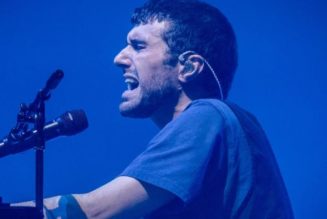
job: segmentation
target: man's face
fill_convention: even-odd
[[[154,21],[152,23],[136,26],[128,33],[127,40],[127,46],[115,57],[114,62],[115,64],[123,69],[123,74],[127,88],[122,95],[122,100],[119,108],[122,115],[132,117],[147,117],[152,116],[154,112],[168,105],[174,104],[179,94],[177,74],[177,68],[169,65],[167,63],[170,58],[169,53],[169,48],[162,38],[163,31],[165,31],[167,23]]]

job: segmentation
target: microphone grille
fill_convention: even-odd
[[[73,135],[78,133],[84,130],[88,127],[88,121],[85,112],[82,110],[73,110],[65,113],[59,118],[61,118],[61,122],[63,134],[68,135]]]

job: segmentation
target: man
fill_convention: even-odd
[[[182,218],[194,219],[211,218],[273,219],[282,218],[293,218],[288,196],[274,157],[264,133],[254,117],[234,104],[225,102],[237,64],[236,40],[231,26],[226,18],[215,8],[207,4],[194,0],[149,0],[143,7],[136,9],[132,19],[134,27],[127,35],[127,45],[115,58],[114,63],[122,69],[127,89],[122,95],[122,101],[119,108],[122,115],[130,117],[150,117],[161,130],[150,142],[145,151],[138,156],[117,178],[97,189],[88,193],[54,197],[45,200],[46,214],[47,218],[163,218],[167,219]]]

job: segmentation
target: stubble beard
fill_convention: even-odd
[[[161,85],[157,85],[156,87],[150,87],[148,88],[144,86],[140,85],[140,93],[136,99],[130,100],[130,103],[126,103],[122,102],[120,105],[120,111],[121,115],[125,117],[138,118],[147,118],[151,117],[154,113],[160,109],[165,107],[169,107],[170,105],[174,105],[178,98],[178,93],[171,82],[169,81]]]

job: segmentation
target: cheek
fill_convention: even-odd
[[[138,65],[134,65],[136,66],[136,71],[139,81],[140,85],[148,86],[152,84],[156,84],[161,81],[161,80],[163,76],[161,75],[162,69],[160,69],[156,63],[143,62],[147,64]]]
[[[143,55],[135,59],[134,65],[136,69],[136,73],[138,76],[141,87],[152,88],[160,88],[160,86],[166,87],[171,86],[177,86],[178,84],[177,71],[172,67],[167,65],[164,60],[168,58],[158,56],[156,57],[147,55]]]
[[[151,89],[160,93],[170,92],[174,90],[176,90],[176,81],[171,72],[163,71],[159,71],[161,72],[156,72],[156,73],[151,75],[151,78],[147,81],[151,84],[148,84],[148,87]]]

